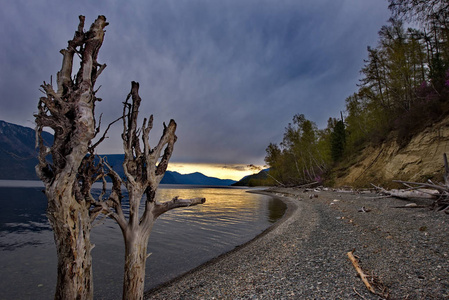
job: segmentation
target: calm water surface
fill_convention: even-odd
[[[158,201],[167,201],[176,196],[183,198],[206,197],[207,201],[202,205],[170,211],[158,218],[151,234],[148,250],[151,255],[147,261],[145,288],[148,289],[171,279],[255,237],[283,215],[286,207],[281,201],[268,196],[248,193],[246,189],[161,185],[157,195]],[[2,181],[0,185],[0,278],[0,299],[52,299],[56,280],[56,253],[52,233],[45,214],[46,206],[46,198],[39,183],[28,182],[27,185]],[[96,246],[92,251],[93,258],[94,290],[95,299],[121,299],[124,254],[123,237],[117,225],[111,219],[97,220],[91,235],[92,241]],[[14,187],[3,187],[7,185]]]

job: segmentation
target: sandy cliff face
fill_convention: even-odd
[[[442,175],[444,170],[443,157],[443,153],[449,154],[449,117],[442,121],[426,129],[418,135],[414,136],[406,146],[400,147],[396,141],[394,134],[385,142],[381,145],[376,147],[369,146],[362,151],[356,159],[355,164],[346,169],[340,169],[336,171],[335,186],[350,185],[356,187],[368,186],[372,183],[390,187],[396,185],[391,181],[396,179],[400,180],[415,181],[423,182],[429,179],[438,181],[442,179]]]

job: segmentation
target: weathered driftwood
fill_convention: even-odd
[[[45,97],[40,97],[36,119],[36,141],[39,152],[36,172],[45,185],[45,192],[48,199],[47,215],[54,232],[58,261],[58,274],[55,299],[93,299],[92,263],[90,233],[93,221],[102,213],[112,218],[120,225],[125,241],[125,252],[124,299],[142,299],[143,295],[146,253],[148,240],[154,222],[158,216],[171,209],[204,203],[205,198],[183,199],[176,198],[164,203],[156,203],[155,198],[156,190],[166,170],[176,139],[175,132],[176,124],[172,119],[164,129],[161,139],[155,147],[149,148],[149,134],[153,124],[153,118],[145,119],[141,128],[137,126],[138,111],[141,99],[138,94],[139,83],[132,82],[132,88],[124,105],[122,118],[124,128],[122,136],[125,155],[124,168],[126,180],[122,179],[108,164],[105,159],[95,160],[95,149],[106,137],[110,124],[103,135],[94,144],[93,140],[101,130],[96,124],[94,109],[96,102],[102,100],[96,97],[95,81],[107,65],[97,63],[97,57],[104,38],[105,28],[108,24],[104,16],[99,16],[87,32],[84,32],[84,16],[80,16],[78,29],[66,49],[60,50],[63,57],[62,67],[57,76],[57,91],[53,89],[52,83],[43,83],[42,87]],[[129,216],[126,217],[122,208],[122,184],[127,188],[129,195]],[[52,145],[46,145],[42,137],[42,132],[47,126],[54,131],[54,141]],[[96,198],[91,194],[92,185],[97,181],[103,181],[103,190]],[[73,59],[76,53],[82,61],[75,78],[72,79]],[[112,180],[112,192],[106,192],[106,175]],[[145,209],[142,215],[138,214],[141,201],[145,201]],[[143,149],[138,139],[142,137]],[[132,97],[132,103],[127,102]]]
[[[348,257],[355,269],[358,275],[368,290],[369,291],[374,294],[386,299],[390,296],[388,290],[380,280],[377,276],[371,275],[367,275],[365,271],[361,267],[358,259],[353,255],[355,249],[346,253]],[[354,291],[359,295],[359,294],[354,287]]]
[[[109,170],[108,175],[112,180],[113,184],[112,191],[106,204],[100,203],[102,210],[118,223],[123,235],[125,244],[125,266],[123,288],[123,299],[143,299],[145,272],[145,263],[148,256],[147,251],[148,240],[154,223],[160,215],[174,208],[185,207],[201,204],[205,202],[205,198],[181,199],[175,197],[170,201],[162,203],[156,202],[155,197],[158,186],[164,175],[173,151],[174,144],[177,138],[175,134],[176,124],[174,120],[170,121],[168,126],[164,125],[163,133],[157,145],[151,149],[149,142],[149,135],[153,125],[153,115],[148,120],[144,118],[142,127],[138,129],[137,122],[141,99],[138,93],[139,87],[138,82],[132,82],[131,90],[124,104],[123,115],[123,131],[122,136],[125,155],[123,166],[126,179],[123,179],[105,162]],[[121,188],[123,184],[127,188],[129,201],[129,217],[123,213],[121,198],[122,200]],[[143,214],[139,212],[142,200],[145,204]],[[140,144],[139,137],[144,147]],[[128,102],[131,97],[131,103]]]
[[[394,208],[413,208],[411,209],[416,208],[427,208],[430,206],[426,205],[418,205],[414,204],[416,205],[408,205],[398,206],[394,206]]]
[[[94,112],[96,102],[102,100],[96,97],[94,87],[96,80],[107,65],[97,63],[98,53],[104,38],[104,29],[108,24],[104,16],[98,17],[87,32],[84,32],[85,17],[80,15],[78,28],[72,40],[68,42],[67,48],[60,51],[63,56],[61,69],[57,74],[57,90],[54,90],[52,83],[43,82],[42,91],[46,96],[39,98],[38,112],[35,116],[36,128],[36,141],[39,152],[36,172],[45,185],[45,193],[48,200],[47,215],[53,230],[57,249],[58,269],[57,283],[55,295],[55,299],[92,299],[93,295],[91,251],[93,247],[90,241],[92,196],[90,190],[92,182],[98,179],[96,168],[88,170],[83,167],[92,164],[93,157],[86,156],[92,147],[91,141],[97,135]],[[42,132],[46,127],[54,130],[54,141],[52,146],[46,145],[42,137]],[[76,54],[81,58],[80,68],[72,80],[73,59]]]
[[[382,193],[386,195],[403,199],[425,199],[434,200],[431,205],[433,207],[445,211],[447,214],[449,211],[449,167],[446,154],[443,155],[445,173],[443,177],[444,179],[444,183],[435,183],[429,180],[425,183],[414,182],[395,180],[393,181],[399,183],[406,185],[407,189],[402,189],[386,190],[382,188],[372,185]]]
[[[426,199],[436,199],[439,197],[439,193],[437,190],[425,189],[398,189],[386,190],[382,188],[379,188],[380,192],[383,194],[394,197],[404,199],[411,199],[415,198]]]
[[[358,261],[353,254],[353,251],[349,251],[351,252],[347,252],[347,255],[350,260],[351,261],[359,276],[365,285],[366,287],[371,293],[376,294],[376,292],[374,288],[371,284],[368,279],[368,277],[361,268]]]
[[[306,188],[310,186],[317,185],[320,183],[316,181],[315,181],[301,185],[297,186],[296,188],[300,189],[301,188]]]

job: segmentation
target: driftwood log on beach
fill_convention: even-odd
[[[384,188],[373,185],[380,193],[393,197],[412,200],[413,199],[426,199],[434,201],[428,205],[435,209],[444,211],[449,214],[449,165],[447,160],[447,156],[445,153],[443,157],[444,163],[445,174],[443,175],[444,183],[435,183],[430,180],[425,183],[413,182],[397,180],[394,180],[394,182],[400,183],[406,186],[406,189],[399,189],[385,190]]]
[[[358,259],[356,258],[355,257],[353,253],[355,251],[351,251],[347,253],[347,255],[350,261],[351,261],[359,276],[365,285],[366,287],[371,293],[376,294],[376,292],[374,288],[370,283],[367,276],[360,266]]]

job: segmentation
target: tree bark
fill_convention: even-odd
[[[36,172],[45,185],[45,192],[48,199],[47,215],[53,230],[58,259],[58,275],[55,299],[93,299],[91,244],[90,240],[91,218],[90,208],[93,204],[90,193],[90,188],[96,177],[94,170],[88,168],[81,171],[82,167],[93,161],[86,158],[96,133],[94,113],[95,102],[101,99],[96,98],[93,88],[97,78],[106,65],[99,65],[96,59],[104,38],[104,27],[108,25],[104,16],[99,16],[91,26],[88,32],[84,32],[84,16],[80,16],[78,29],[75,33],[74,38],[68,42],[68,48],[61,50],[63,60],[61,69],[57,75],[57,91],[54,91],[52,84],[43,83],[42,88],[46,96],[40,98],[36,120],[36,136],[39,149],[39,163],[36,167]],[[45,127],[51,127],[54,132],[54,141],[50,148],[44,144],[41,134]],[[76,53],[81,57],[81,64],[75,80],[72,80],[73,57]],[[51,155],[50,159],[46,158]]]
[[[154,222],[159,215],[171,209],[205,203],[205,198],[183,199],[176,198],[161,204],[155,201],[156,190],[167,168],[176,138],[176,124],[173,119],[166,125],[158,144],[154,148],[150,148],[149,135],[153,125],[153,118],[144,119],[142,127],[138,129],[137,120],[141,99],[138,93],[139,86],[138,82],[132,82],[132,88],[124,104],[122,120],[124,128],[122,135],[125,157],[123,165],[126,180],[122,179],[102,158],[97,165],[94,161],[95,147],[104,140],[109,125],[103,136],[95,143],[91,142],[99,132],[95,119],[95,102],[101,100],[95,96],[94,86],[97,78],[106,66],[97,63],[97,56],[104,38],[104,27],[108,25],[104,16],[99,16],[91,26],[88,32],[84,32],[84,16],[79,16],[80,22],[73,39],[69,41],[67,49],[60,50],[63,57],[62,67],[57,76],[57,92],[53,88],[52,83],[41,85],[46,96],[40,98],[36,120],[36,142],[39,149],[39,163],[36,167],[36,172],[45,185],[45,192],[48,199],[47,215],[54,232],[58,258],[58,275],[55,299],[93,299],[92,266],[90,235],[92,221],[101,213],[107,214],[117,222],[122,231],[125,242],[125,266],[123,299],[143,299],[147,244]],[[124,183],[129,193],[129,216],[126,217],[122,208],[122,197],[121,188]],[[54,130],[54,141],[50,148],[43,143],[42,132],[46,126]],[[92,184],[101,179],[103,183],[103,191],[96,200],[91,193]],[[109,169],[108,176],[112,179],[113,187],[106,200],[102,198],[106,193],[105,166]],[[76,76],[72,79],[73,58],[75,54],[80,56],[81,64]],[[139,213],[140,202],[145,199],[145,209],[141,217]],[[143,149],[138,138],[142,137]],[[128,103],[130,97],[132,102]]]
[[[143,299],[145,276],[146,258],[148,257],[147,250],[149,235],[143,234],[140,229],[134,230],[130,229],[125,234],[125,261],[124,270],[123,293],[122,299],[136,300]],[[151,227],[147,229],[151,231]]]
[[[136,300],[143,299],[145,278],[146,260],[148,257],[147,250],[148,242],[152,228],[157,217],[170,210],[175,208],[192,206],[205,203],[205,198],[181,199],[176,197],[169,201],[162,203],[149,202],[146,207],[143,217],[138,225],[132,225],[131,218],[126,227],[122,230],[125,242],[125,264],[124,268],[123,299],[132,300]],[[137,198],[134,199],[136,203]]]
[[[52,218],[56,219],[51,221],[57,249],[58,265],[58,272],[55,299],[92,299],[93,288],[92,275],[92,262],[91,253],[92,247],[90,239],[91,224],[87,208],[77,205],[77,202],[67,196],[61,196],[66,200],[70,199],[70,209],[61,209],[52,213]]]
[[[108,215],[117,222],[121,229],[125,244],[125,257],[123,291],[123,299],[143,299],[145,276],[145,263],[148,256],[147,251],[148,240],[154,223],[158,216],[174,208],[191,206],[204,203],[205,198],[181,199],[176,197],[169,201],[162,203],[156,203],[155,198],[157,188],[166,171],[173,149],[176,138],[175,132],[176,124],[174,120],[170,121],[168,126],[164,125],[163,134],[155,147],[151,148],[149,142],[149,134],[153,125],[153,117],[144,120],[141,129],[137,125],[138,115],[141,99],[138,93],[139,87],[138,82],[132,82],[130,92],[124,104],[123,115],[123,131],[122,135],[125,158],[123,164],[126,180],[124,180],[106,163],[110,171],[109,175],[113,182],[112,192],[109,198],[108,206],[102,209],[109,210]],[[129,203],[129,215],[125,216],[121,204],[121,188],[123,184],[128,191]],[[143,200],[145,205],[143,215],[139,213],[140,205]],[[143,148],[138,139],[141,134]],[[131,103],[128,102],[131,97]]]

